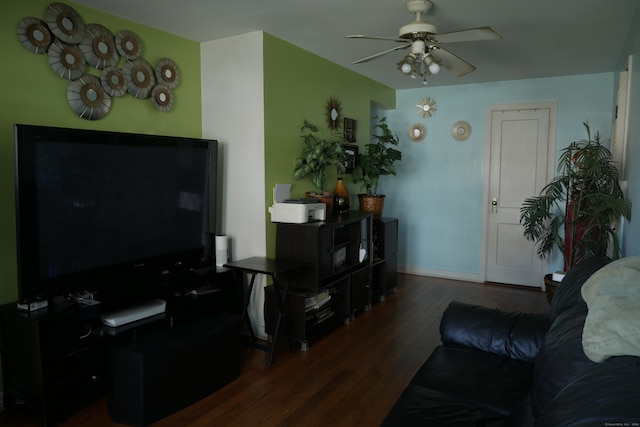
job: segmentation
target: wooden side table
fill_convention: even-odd
[[[243,302],[242,316],[245,320],[251,334],[253,347],[263,350],[268,351],[270,355],[268,364],[272,364],[279,335],[282,324],[286,322],[286,313],[285,309],[290,280],[286,280],[283,289],[279,282],[280,276],[286,275],[303,268],[307,267],[307,265],[299,262],[284,260],[279,260],[261,257],[254,257],[226,263],[224,267],[231,269],[240,287],[242,296],[243,276],[244,273],[252,275]],[[271,344],[267,346],[257,344],[255,336],[247,310],[257,274],[263,274],[271,276],[277,300],[278,310],[278,315],[275,329]]]

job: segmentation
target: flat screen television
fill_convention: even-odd
[[[148,294],[166,277],[181,271],[215,265],[213,244],[216,226],[216,191],[217,141],[213,140],[24,125],[17,124],[14,129],[18,274],[19,302],[27,303],[89,289],[103,295],[106,300]]]

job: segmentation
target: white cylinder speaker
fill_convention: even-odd
[[[222,235],[216,235],[215,239],[216,257],[216,266],[220,267],[227,263],[229,259],[229,255],[228,240],[226,236]]]

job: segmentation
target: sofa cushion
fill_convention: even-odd
[[[631,355],[640,356],[640,316],[638,312],[640,305],[640,257],[628,257],[613,262],[597,271],[587,280],[582,288],[582,295],[588,307],[588,312],[583,330],[582,343],[585,354],[593,361],[600,362],[611,356]]]
[[[490,352],[495,354],[533,363],[549,327],[549,319],[547,315],[516,312],[508,312],[497,309],[457,302],[452,302],[445,311],[440,325],[441,341],[446,344],[457,344]]]
[[[473,426],[500,427],[504,425],[504,416],[473,404],[463,402],[453,396],[418,385],[409,385],[403,392],[390,411],[380,427],[466,427]]]
[[[561,283],[556,290],[553,297],[549,312],[551,322],[554,322],[557,316],[565,310],[571,307],[578,302],[583,302],[581,295],[581,289],[583,285],[590,276],[598,270],[612,261],[606,257],[593,257],[585,260],[569,271],[565,276]]]
[[[533,402],[533,414],[536,419],[545,413],[550,403],[555,397],[575,376],[594,363],[587,358],[582,349],[582,329],[586,315],[586,304],[581,301],[571,308],[563,311],[556,319],[551,326],[536,360],[532,392]]]
[[[443,345],[436,348],[412,379],[411,384],[437,390],[455,396],[459,399],[470,404],[483,407],[500,414],[506,415],[519,403],[521,398],[530,390],[533,372],[533,365],[529,363],[520,361],[475,349],[456,345]]]
[[[640,358],[630,357],[612,357],[599,364],[593,364],[571,382],[556,396],[547,409],[537,420],[537,426],[560,426],[567,427],[590,426],[638,426],[640,421]]]

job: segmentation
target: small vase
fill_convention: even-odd
[[[344,183],[342,178],[338,178],[337,183],[333,192],[334,196],[334,205],[336,209],[339,213],[348,211],[351,206],[351,200],[350,195]]]

